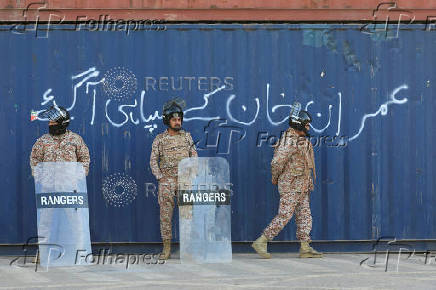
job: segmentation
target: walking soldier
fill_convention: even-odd
[[[280,201],[278,213],[266,228],[263,233],[252,245],[256,252],[263,258],[270,258],[270,253],[267,252],[267,242],[272,240],[284,228],[291,218],[294,213],[296,217],[297,233],[296,234],[301,243],[299,257],[306,258],[322,257],[322,254],[316,251],[309,246],[312,223],[312,219],[310,207],[310,191],[314,189],[313,180],[316,178],[313,148],[309,138],[308,131],[310,128],[311,117],[308,112],[301,110],[301,104],[295,103],[291,112],[289,127],[276,146],[271,164],[272,178],[272,184],[277,185],[280,195]]]

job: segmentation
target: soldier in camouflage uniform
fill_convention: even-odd
[[[34,170],[38,163],[43,162],[79,162],[83,165],[86,175],[88,175],[90,162],[90,156],[89,151],[81,136],[66,129],[68,127],[70,120],[70,116],[68,112],[65,108],[55,105],[41,113],[37,117],[49,119],[49,134],[45,134],[38,139],[33,146],[30,157],[30,163],[32,175],[34,175]],[[45,211],[41,214],[46,216],[41,219],[51,219],[52,211]],[[34,262],[39,264],[39,252]],[[74,176],[74,172],[71,176],[68,172],[63,173],[69,177]],[[69,218],[68,213],[66,218]],[[51,225],[46,226],[51,227]]]
[[[85,170],[85,174],[88,175],[89,170],[90,158],[89,151],[81,136],[66,129],[70,121],[70,117],[68,112],[64,107],[52,106],[51,108],[40,114],[43,118],[47,117],[49,120],[49,134],[45,134],[36,141],[32,148],[30,159],[30,164],[33,176],[35,166],[40,162],[81,162]]]
[[[300,254],[300,258],[322,257],[322,255],[309,246],[312,223],[312,219],[310,207],[310,192],[314,188],[312,176],[312,172],[315,180],[315,165],[313,148],[307,133],[310,128],[311,116],[305,111],[299,111],[298,114],[290,117],[290,126],[279,141],[275,148],[273,159],[271,163],[272,181],[274,185],[278,184],[278,188],[280,195],[280,201],[278,213],[264,231],[263,234],[251,245],[262,258],[270,258],[270,254],[267,251],[267,242],[273,239],[288,223],[295,211],[297,231],[296,236],[301,241]]]
[[[170,257],[172,230],[172,217],[175,204],[174,199],[177,192],[178,180],[178,165],[181,160],[188,157],[198,157],[193,140],[189,132],[180,129],[183,121],[183,106],[182,101],[176,99],[168,102],[164,105],[163,114],[163,123],[169,127],[164,132],[156,136],[152,144],[152,149],[150,159],[150,165],[153,174],[159,182],[158,193],[158,201],[160,208],[160,227],[162,240],[164,245],[161,258],[166,259]]]

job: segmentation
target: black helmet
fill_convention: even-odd
[[[185,102],[181,99],[177,98],[169,101],[164,104],[163,109],[163,114],[162,112],[163,118],[163,123],[168,126],[170,125],[170,119],[174,117],[180,117],[182,122],[183,122],[183,109],[185,105]]]
[[[60,125],[66,128],[69,124],[70,120],[70,115],[68,111],[63,107],[55,105],[51,106],[51,107],[44,111],[39,114],[38,117],[45,118],[46,118],[50,121],[54,121],[58,123]]]
[[[303,110],[299,112],[299,121],[305,125],[312,122],[312,118],[308,112]]]
[[[301,104],[297,102],[296,101],[292,107],[290,114],[289,123],[290,127],[300,131],[304,131],[307,134],[305,126],[309,123],[313,122],[312,121],[312,118],[308,112],[304,110],[301,110]]]

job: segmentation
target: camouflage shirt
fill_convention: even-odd
[[[297,132],[292,128],[288,128],[279,141],[275,148],[274,155],[271,163],[272,181],[278,181],[285,178],[284,182],[292,183],[300,187],[303,186],[302,189],[293,188],[293,190],[313,190],[312,171],[315,181],[316,178],[313,146],[308,138],[299,136]]]
[[[30,165],[32,169],[32,175],[35,166],[40,162],[81,162],[85,170],[87,176],[89,171],[90,158],[89,151],[81,136],[68,130],[64,134],[56,136],[48,134],[45,134],[36,141],[32,148],[30,159]]]
[[[184,130],[180,130],[176,135],[171,136],[166,129],[166,131],[156,136],[152,144],[152,149],[150,159],[150,165],[153,174],[158,180],[165,176],[172,177],[176,177],[178,173],[178,163],[183,159],[189,157],[198,157],[195,147],[195,145],[190,134]]]

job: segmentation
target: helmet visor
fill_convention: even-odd
[[[45,118],[49,120],[49,121],[53,121],[56,122],[62,119],[67,119],[67,112],[63,109],[62,109],[57,106],[53,106],[48,109],[38,114],[38,118]],[[67,122],[69,121],[68,119]]]

